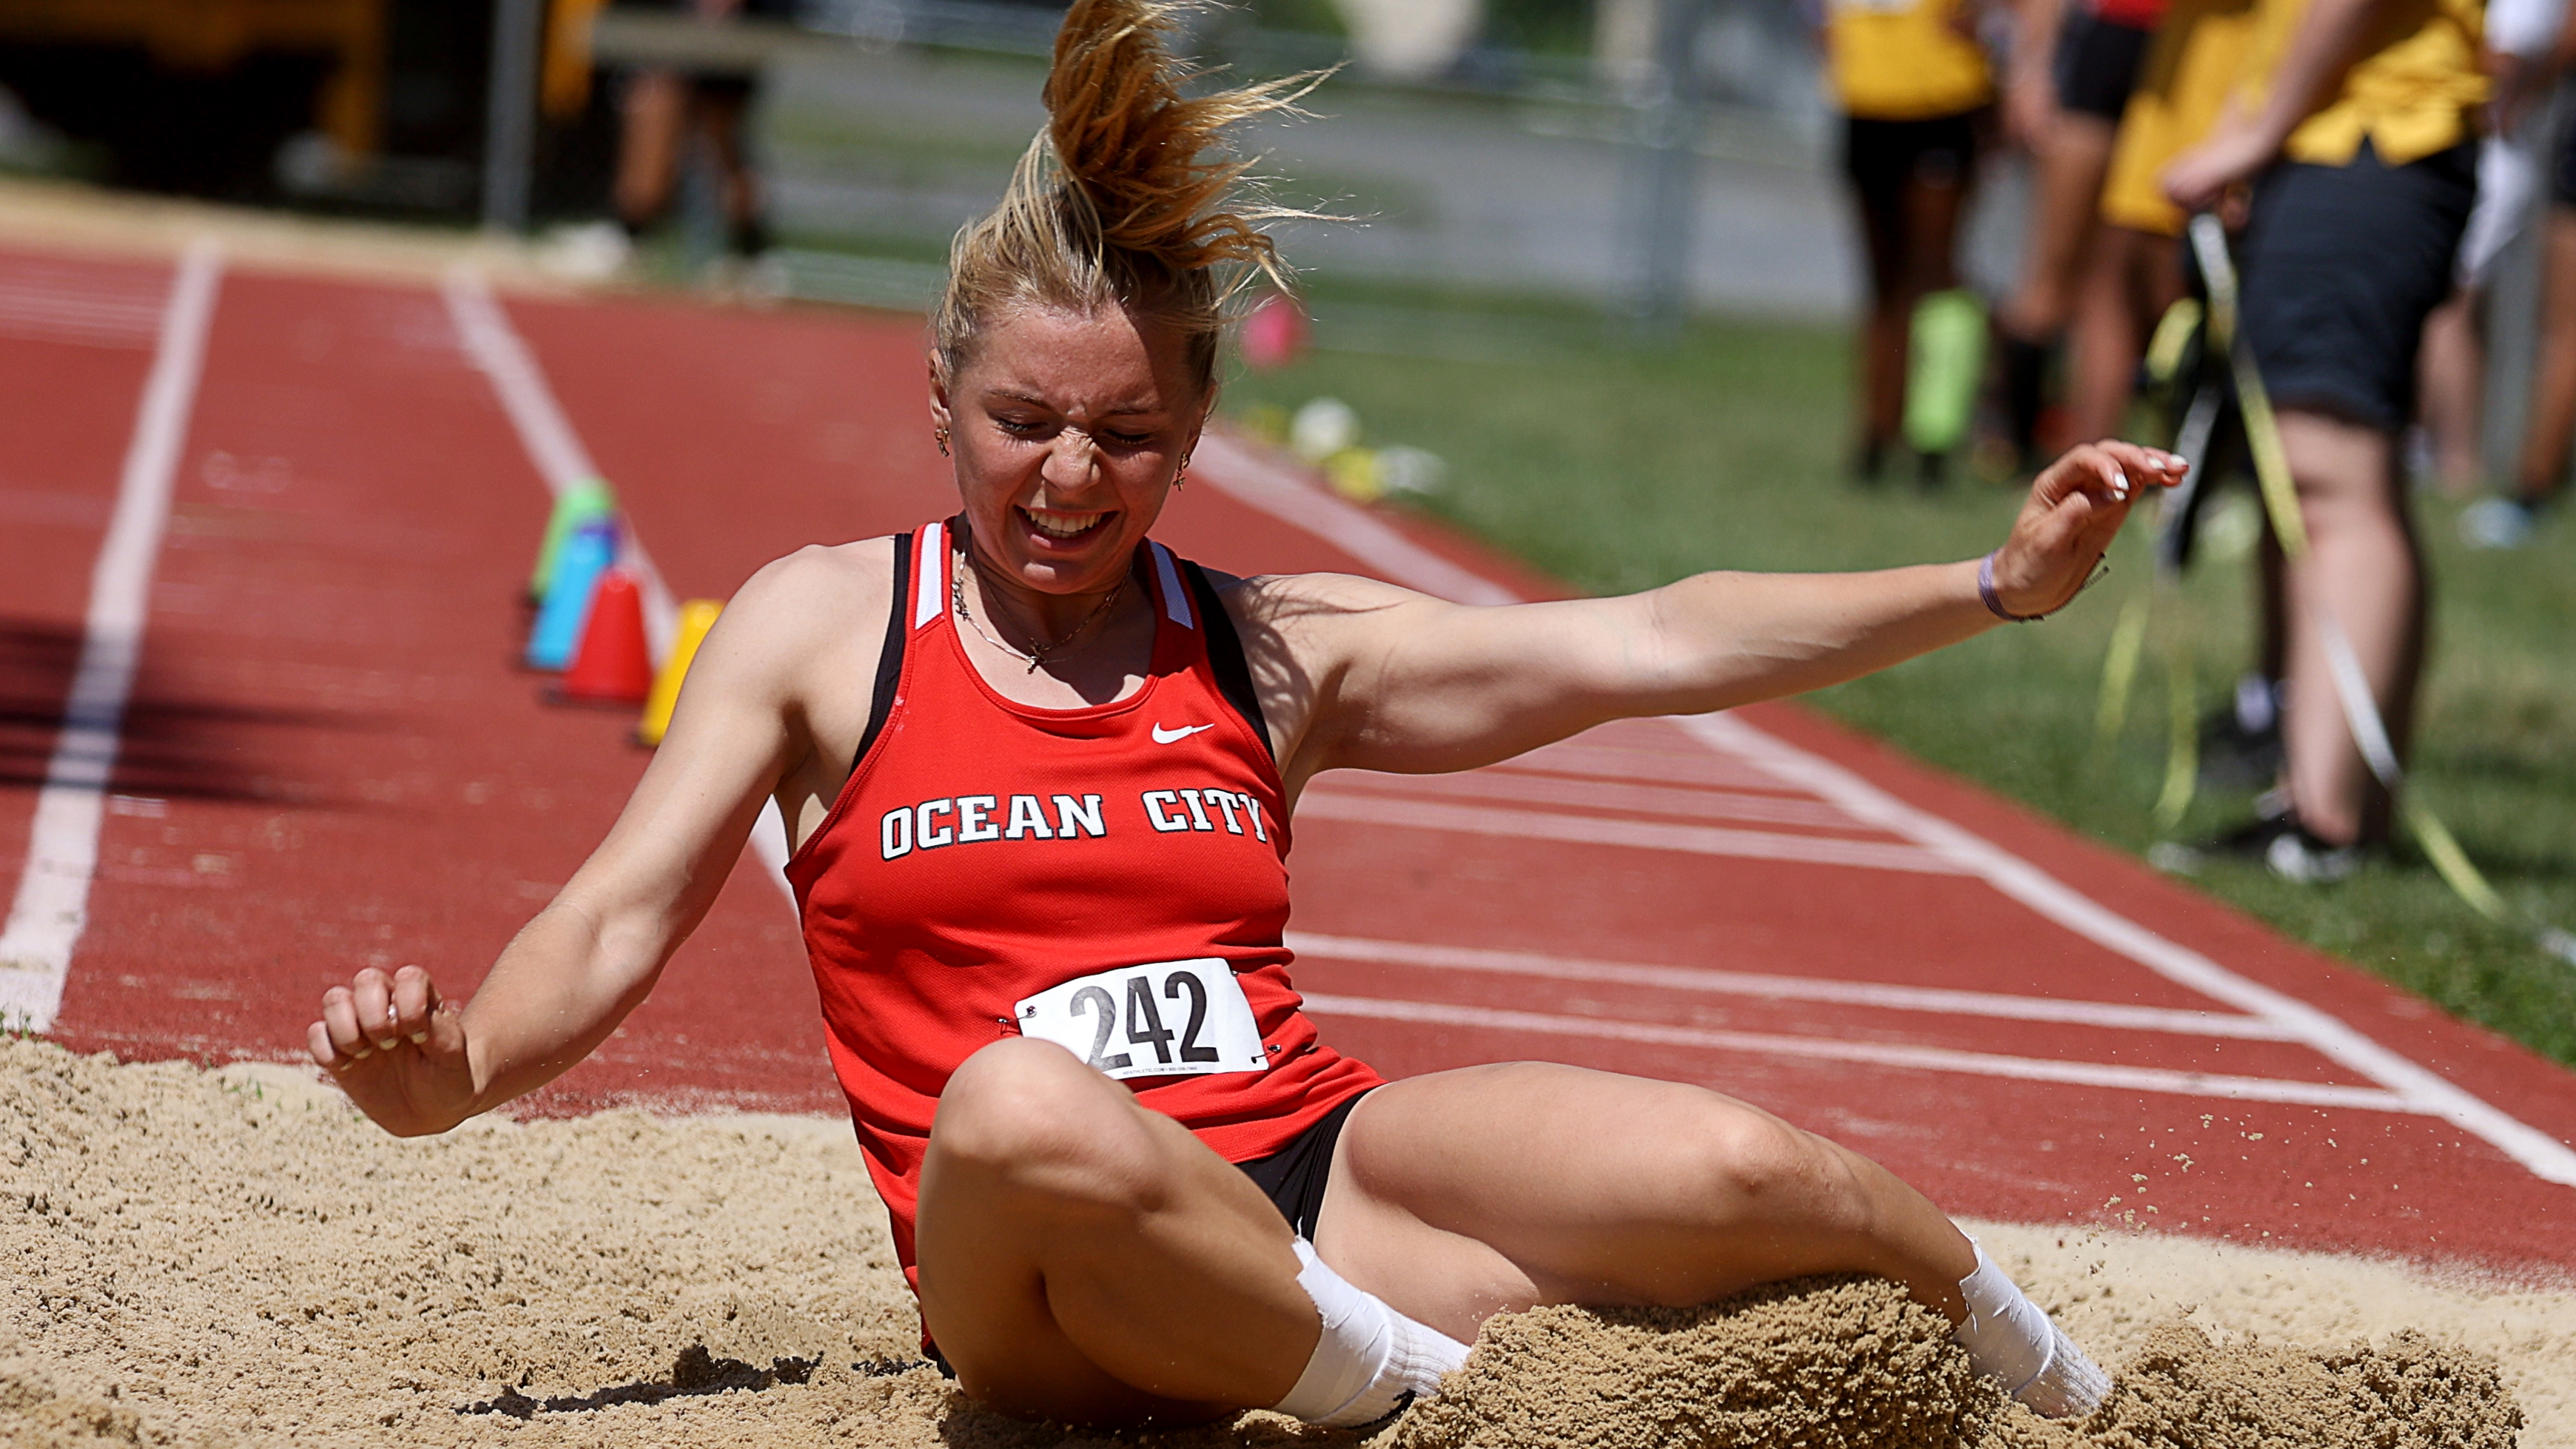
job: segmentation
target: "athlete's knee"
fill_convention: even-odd
[[[1156,1147],[1124,1091],[1052,1043],[1013,1038],[980,1049],[956,1070],[941,1095],[928,1150],[943,1167],[965,1167],[1019,1188],[1062,1199],[1128,1207],[1154,1191]]]
[[[1702,1198],[1730,1217],[1749,1220],[1793,1217],[1806,1220],[1842,1215],[1855,1209],[1850,1170],[1832,1144],[1777,1119],[1732,1103],[1711,1103],[1682,1145],[1680,1166]]]

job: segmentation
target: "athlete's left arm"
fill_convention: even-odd
[[[1706,573],[1629,597],[1497,607],[1459,606],[1371,580],[1325,574],[1256,580],[1237,604],[1291,790],[1320,770],[1345,767],[1416,773],[1462,770],[1504,759],[1617,717],[1707,712],[1839,683],[1980,633],[2002,621],[1980,600],[1977,561],[1847,574]],[[1993,565],[1999,603],[2014,615],[2041,615],[2061,607],[2083,588],[2144,486],[2168,486],[2182,475],[2182,460],[2154,450],[2111,441],[2075,449],[2042,472]]]

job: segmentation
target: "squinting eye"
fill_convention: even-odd
[[[1016,436],[1029,436],[1039,431],[1041,425],[1031,421],[1007,418],[996,418],[996,422],[1003,430]]]
[[[1133,435],[1112,433],[1104,435],[1112,444],[1124,447],[1139,447],[1151,441],[1151,435]]]

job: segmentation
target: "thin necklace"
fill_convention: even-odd
[[[1013,657],[1027,660],[1027,672],[1032,674],[1053,655],[1071,646],[1107,614],[1123,596],[1128,579],[1123,575],[1117,586],[1072,630],[1058,639],[1042,644],[1032,652],[1016,648],[988,632],[968,607],[963,589],[964,569],[952,572],[951,596],[954,609],[985,642]],[[971,539],[964,540],[966,561],[972,567]]]

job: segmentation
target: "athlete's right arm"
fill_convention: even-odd
[[[308,1027],[308,1050],[364,1111],[397,1136],[433,1134],[543,1085],[588,1055],[648,993],[669,957],[710,908],[769,796],[810,753],[811,680],[843,663],[830,652],[850,644],[849,620],[883,616],[884,569],[854,568],[843,550],[808,550],[765,567],[734,597],[696,655],[670,729],[610,833],[546,908],[517,933],[463,1009],[443,999],[428,971],[412,965],[390,974],[371,967],[324,995],[321,1018]]]

